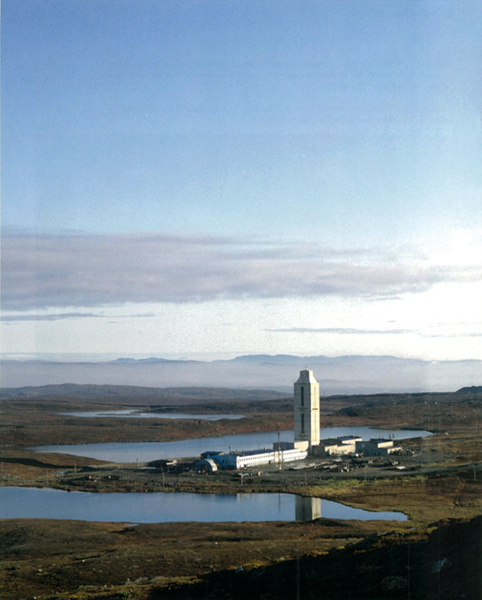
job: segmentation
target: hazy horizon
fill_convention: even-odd
[[[323,357],[330,359],[353,357],[372,358],[390,358],[434,363],[443,362],[467,362],[473,360],[477,361],[482,359],[463,359],[431,360],[415,357],[408,357],[386,354],[346,354],[332,355],[328,354],[302,355],[292,352],[272,354],[260,353],[238,353],[234,352],[218,353],[192,353],[181,356],[167,353],[154,355],[149,353],[145,354],[97,353],[73,353],[69,354],[61,353],[6,353],[0,352],[0,360],[22,361],[73,362],[90,362],[135,361],[161,360],[172,361],[195,361],[204,362],[227,361],[244,358],[265,356],[270,358],[283,357],[305,358],[316,357]]]
[[[443,392],[455,391],[463,387],[481,384],[482,361],[424,361],[386,356],[343,356],[339,357],[282,355],[276,356],[239,356],[233,359],[219,359],[208,362],[184,360],[167,360],[163,358],[149,360],[119,359],[99,361],[78,361],[66,362],[42,360],[4,360],[2,366],[2,388],[69,384],[122,385],[159,388],[180,387],[204,387],[258,389],[272,389],[290,393],[300,370],[310,368],[320,384],[321,395],[392,392],[396,393]]]

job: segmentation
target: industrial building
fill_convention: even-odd
[[[195,465],[195,470],[199,472],[215,472],[219,469],[217,464],[213,459],[209,458],[198,460]]]
[[[250,468],[261,465],[276,464],[281,464],[306,458],[308,454],[307,450],[296,448],[293,442],[289,443],[283,443],[284,448],[278,449],[278,443],[274,444],[272,449],[265,449],[228,453],[209,451],[202,454],[201,460],[196,463],[196,470],[202,470],[213,471],[212,464],[214,462],[217,468],[228,469],[241,469]]]
[[[398,446],[394,446],[394,441],[385,439],[371,439],[368,441],[361,441],[357,442],[356,449],[357,447],[357,453],[363,454],[365,456],[385,456],[402,451],[402,448]]]
[[[357,451],[357,443],[362,441],[362,437],[352,436],[344,436],[330,439],[324,439],[320,441],[319,445],[313,448],[313,454],[324,457],[329,456],[338,456],[355,454]]]
[[[308,450],[320,443],[320,421],[319,406],[320,400],[319,385],[313,375],[312,371],[306,369],[301,371],[298,379],[294,385],[294,436],[295,442],[308,442]]]
[[[373,439],[369,441],[363,441],[362,437],[352,436],[343,436],[332,439],[320,440],[319,384],[314,377],[312,371],[306,369],[301,371],[298,379],[294,384],[294,442],[275,442],[272,449],[267,448],[255,450],[225,453],[216,451],[206,451],[201,456],[201,460],[196,463],[196,470],[213,472],[219,469],[246,469],[261,465],[281,465],[290,462],[305,459],[309,454],[317,456],[338,456],[360,454],[368,456],[384,456],[402,450],[393,444],[393,440],[379,439]]]
[[[212,472],[219,468],[226,469],[245,469],[261,465],[285,463],[303,459],[313,452],[313,447],[319,445],[320,418],[319,413],[319,385],[310,370],[303,370],[294,385],[294,419],[295,425],[293,442],[273,443],[273,449],[267,449],[225,453],[214,451],[206,451],[201,456],[201,460],[196,463],[196,470],[208,471]]]

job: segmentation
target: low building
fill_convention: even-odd
[[[355,454],[356,452],[356,444],[362,441],[362,437],[352,436],[340,436],[340,437],[321,440],[319,445],[313,448],[313,454],[319,456],[339,456]]]
[[[195,470],[199,472],[214,472],[218,470],[218,467],[215,461],[211,458],[205,458],[207,459],[202,459],[196,462],[195,466]]]
[[[402,448],[398,446],[394,446],[394,441],[385,439],[371,439],[368,441],[359,441],[356,445],[356,451],[366,456],[386,456],[390,454],[401,452]]]
[[[240,469],[266,464],[274,464],[277,457],[274,452],[267,449],[263,449],[261,450],[257,450],[242,452],[233,452],[226,454],[222,454],[212,458],[223,468]]]
[[[278,449],[283,450],[287,450],[296,449],[309,452],[309,447],[310,445],[308,441],[283,441],[278,443],[273,443],[273,451]]]
[[[211,460],[215,462],[218,467],[226,469],[242,469],[249,468],[261,465],[278,464],[300,460],[306,458],[308,454],[307,444],[302,443],[300,448],[296,442],[284,442],[279,444],[279,450],[277,443],[273,444],[273,449],[265,449],[226,453],[209,451],[202,454],[203,460]]]

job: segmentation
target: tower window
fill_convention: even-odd
[[[305,433],[305,415],[303,414],[301,414],[301,433]]]
[[[305,387],[301,386],[300,391],[301,399],[300,397],[301,403],[302,408],[304,405],[304,388]]]

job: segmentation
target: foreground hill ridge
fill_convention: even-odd
[[[385,600],[389,598],[411,598],[415,600],[432,600],[464,598],[468,600],[479,600],[482,581],[480,566],[481,551],[482,517],[477,517],[468,522],[453,520],[431,524],[428,529],[435,529],[426,537],[415,538],[391,532],[386,534],[370,536],[359,542],[316,556],[305,555],[300,558],[251,569],[226,570],[205,574],[197,584],[185,585],[171,591],[163,591],[163,599],[188,597],[194,600],[207,598],[230,598],[234,600],[290,600],[294,598],[319,598],[312,590],[323,590],[323,599],[328,600],[344,600],[348,598],[362,600]]]
[[[99,384],[80,384],[66,383],[57,385],[35,386],[28,386],[17,388],[7,388],[0,390],[0,397],[5,399],[16,398],[63,397],[96,399],[109,397],[124,398],[136,397],[148,400],[164,400],[168,398],[203,400],[246,401],[251,400],[277,400],[286,399],[287,394],[271,390],[241,389],[234,389],[219,387],[203,387],[197,386],[156,388],[152,387]]]
[[[189,386],[185,387],[158,387],[130,386],[102,384],[82,384],[64,383],[64,384],[0,389],[0,399],[25,399],[65,397],[88,399],[115,398],[120,399],[134,397],[151,401],[173,399],[181,400],[212,401],[279,401],[292,398],[290,394],[267,389],[247,389],[216,387]],[[477,396],[482,394],[482,386],[466,386],[454,392],[389,393],[369,394],[336,394],[324,397],[323,402],[342,398],[362,399],[405,398],[422,399],[428,396]]]

